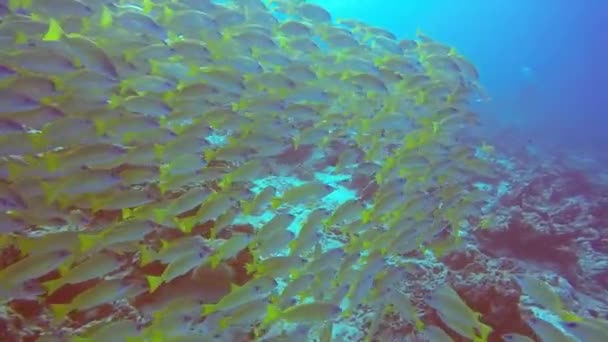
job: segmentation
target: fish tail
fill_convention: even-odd
[[[63,320],[72,310],[71,306],[68,304],[55,304],[50,306],[52,312],[54,317],[54,321],[58,322]]]
[[[488,341],[488,337],[493,330],[491,326],[484,324],[480,324],[480,329],[479,327],[480,333],[480,337],[479,342],[486,342]]]
[[[295,269],[290,272],[290,278],[294,280],[295,280],[301,277],[303,273],[303,271],[301,270]]]
[[[271,205],[273,209],[276,209],[281,206],[281,198],[277,197],[275,198],[273,198],[271,202]]]
[[[32,239],[30,239],[23,237],[16,237],[15,245],[17,246],[20,251],[22,255],[28,254],[37,247],[34,244]]]
[[[105,205],[104,200],[98,197],[93,197],[91,200],[91,209],[93,213],[97,213],[98,211],[102,210],[103,206]]]
[[[143,8],[144,13],[149,13],[153,10],[154,6],[154,3],[150,0],[143,0],[142,6]]]
[[[115,109],[120,106],[120,105],[122,102],[122,98],[121,96],[116,94],[112,94],[109,99],[108,101],[108,105],[111,109]]]
[[[95,119],[94,122],[95,129],[98,136],[102,136],[106,134],[107,129],[107,125],[105,120],[99,119]]]
[[[245,265],[245,267],[247,274],[251,274],[255,272],[256,272],[257,268],[255,264],[256,263],[249,263]]]
[[[220,227],[213,226],[210,230],[210,233],[209,238],[213,240],[214,239],[216,239],[219,231]]]
[[[223,189],[228,189],[232,183],[232,179],[231,175],[226,175],[222,181],[220,182],[219,186]]]
[[[59,156],[55,155],[57,154],[50,153],[46,158],[46,166],[50,172],[56,171],[59,167]]]
[[[24,1],[20,0],[9,0],[8,2],[8,6],[11,11],[14,11],[20,8],[25,8],[24,3]]]
[[[155,292],[158,287],[163,283],[163,280],[161,276],[146,276],[146,279],[148,283],[149,289],[149,293],[151,293]]]
[[[99,239],[100,238],[96,235],[81,234],[78,236],[80,243],[80,248],[83,252],[88,250],[94,247]]]
[[[178,225],[179,229],[185,233],[190,233],[192,230],[195,224],[195,218],[193,217],[186,217],[178,222]]]
[[[147,247],[143,246],[140,249],[139,266],[144,266],[155,260],[155,253]]]
[[[130,144],[134,142],[137,136],[136,133],[132,132],[128,132],[123,135],[123,143],[126,144]],[[110,105],[111,107],[114,105]]]
[[[280,317],[281,313],[279,306],[273,304],[269,304],[267,307],[267,312],[262,325],[266,325],[276,320]]]
[[[416,330],[419,332],[423,331],[425,327],[424,323],[420,319],[416,318],[414,323]]]
[[[47,291],[47,295],[54,293],[57,289],[63,286],[63,283],[62,278],[58,278],[60,279],[56,279],[45,282],[41,284]]]
[[[217,267],[221,261],[221,256],[216,254],[216,255],[211,256],[209,260],[212,268],[217,268]]]
[[[168,213],[167,209],[155,209],[154,212],[155,218],[157,223],[161,223],[164,222],[168,215]]]
[[[49,21],[49,26],[48,30],[44,36],[42,41],[57,41],[61,39],[64,34],[62,27],[56,19],[51,18]]]
[[[122,219],[124,220],[128,219],[133,216],[133,210],[129,208],[123,208],[122,211]]]
[[[100,26],[105,29],[109,28],[112,24],[113,20],[112,16],[112,12],[110,10],[107,6],[103,6],[101,13],[100,20]]]
[[[230,316],[226,317],[225,317],[219,320],[219,323],[220,329],[218,330],[222,331],[229,327],[230,325]]]
[[[208,305],[203,305],[201,313],[201,316],[207,316],[217,311],[217,309],[216,305],[212,304],[206,304]]]
[[[50,184],[46,182],[40,182],[41,186],[45,194],[47,204],[49,204],[53,202],[57,199],[58,192],[54,186],[53,184]]]
[[[40,150],[47,146],[49,142],[44,133],[36,133],[38,134],[33,134],[31,135],[31,139],[32,147],[37,150]]]
[[[566,310],[560,310],[559,315],[559,316],[563,321],[570,322],[577,322],[582,320],[581,317],[574,313]]]
[[[165,153],[165,148],[163,145],[159,144],[155,144],[154,147],[154,153],[157,160],[162,161]]]
[[[166,22],[170,22],[171,20],[174,16],[174,10],[168,6],[164,6],[162,15],[162,19]]]
[[[373,211],[371,207],[370,209],[365,210],[362,214],[361,220],[363,224],[370,222]]]
[[[74,337],[70,337],[70,342],[94,342],[90,339],[92,338],[77,336],[72,336]]]
[[[15,33],[15,44],[17,45],[21,45],[26,44],[29,40],[29,38],[26,33],[19,31]]]
[[[83,17],[81,20],[81,27],[80,34],[85,34],[89,32],[90,32],[91,26],[91,21],[89,17]]]
[[[204,160],[208,163],[211,161],[213,161],[217,153],[213,150],[212,149],[208,149],[203,152],[204,158]]]
[[[15,163],[10,163],[8,166],[8,178],[10,181],[14,181],[17,180],[19,175],[21,175],[23,167]]]
[[[240,206],[244,215],[251,215],[253,207],[252,203],[248,202],[247,202],[243,200],[243,201],[240,202]]]
[[[288,246],[290,250],[290,255],[292,255],[296,251],[298,246],[297,239],[294,239],[288,243]]]

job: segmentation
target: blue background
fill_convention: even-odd
[[[486,119],[485,130],[489,138],[509,139],[515,143],[534,144],[559,150],[572,149],[591,153],[599,157],[608,155],[608,66],[608,0],[446,0],[392,1],[361,0],[314,0],[329,10],[335,18],[356,18],[388,29],[403,38],[414,38],[416,30],[420,29],[435,39],[454,47],[476,65],[481,75],[481,82],[493,99],[477,109]]]

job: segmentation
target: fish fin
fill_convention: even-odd
[[[147,247],[142,245],[140,249],[139,266],[144,266],[150,263],[155,260],[156,256],[156,253],[151,250],[151,249]]]
[[[46,201],[47,205],[53,202],[57,199],[58,193],[58,192],[55,187],[51,184],[47,182],[40,182],[42,188],[45,194]]]
[[[166,241],[168,240],[160,239],[161,245],[161,249],[165,249],[169,247],[170,246],[170,242]]]
[[[228,317],[223,317],[223,318],[219,320],[219,331],[223,331],[224,330],[230,326],[230,316],[226,316]]]
[[[70,342],[93,342],[91,338],[78,336],[74,336],[70,337]]]
[[[217,238],[218,232],[218,228],[217,230],[215,226],[213,226],[210,230],[210,234],[209,238],[213,240]]]
[[[206,304],[208,305],[203,305],[201,313],[201,316],[207,316],[217,311],[217,306],[214,304]]]
[[[107,6],[103,6],[101,13],[100,20],[100,26],[105,29],[109,28],[112,24],[113,20],[112,16],[112,12],[110,10]]]
[[[170,22],[171,20],[174,16],[174,10],[168,6],[164,6],[163,11],[162,17],[165,22]]]
[[[163,145],[159,144],[155,144],[154,147],[154,153],[157,160],[162,160],[163,157],[165,153],[165,148]]]
[[[303,271],[301,270],[295,269],[291,271],[290,272],[290,278],[293,280],[295,280],[301,277],[303,273]]]
[[[36,245],[32,242],[35,240],[19,236],[15,236],[14,240],[13,244],[14,243],[21,253],[21,255],[30,254],[30,252],[36,248]]]
[[[57,322],[62,320],[73,310],[70,304],[54,304],[54,305],[50,305],[50,307],[54,317],[54,321]]]
[[[414,324],[415,327],[418,332],[420,332],[424,330],[425,329],[425,325],[422,320],[421,320],[418,318],[416,318]]]
[[[221,261],[221,256],[216,254],[216,255],[211,256],[209,259],[211,266],[213,269],[217,268],[217,267]]]
[[[361,222],[365,224],[366,223],[370,222],[373,211],[373,209],[371,208],[364,211],[363,212],[361,218]]]
[[[244,215],[251,215],[253,211],[253,207],[254,207],[253,203],[249,202],[243,200],[243,201],[240,202],[240,206]]]
[[[227,190],[230,186],[232,183],[232,179],[231,175],[227,175],[221,180],[223,181],[220,181],[219,185],[222,189]]]
[[[562,310],[559,312],[559,316],[563,321],[568,322],[578,322],[582,320],[582,318],[573,312],[571,312],[566,310]]]
[[[22,7],[22,1],[20,0],[9,0],[7,5],[10,11],[14,11]]]
[[[42,149],[49,144],[48,140],[42,131],[41,133],[31,134],[31,139],[32,147],[37,150],[41,150]]]
[[[83,17],[81,20],[81,28],[80,33],[83,34],[89,33],[91,29],[91,21],[89,17]]]
[[[123,208],[122,211],[122,219],[125,220],[133,216],[133,210],[129,208]]]
[[[15,33],[15,44],[18,45],[22,45],[28,43],[29,39],[29,37],[23,32],[19,32],[21,31]]]
[[[183,232],[186,233],[190,233],[192,230],[195,224],[195,218],[193,217],[187,217],[178,221],[177,221],[179,229]]]
[[[100,237],[98,235],[86,234],[81,234],[78,236],[80,243],[80,248],[83,252],[88,250],[94,247],[97,243]]]
[[[256,272],[257,269],[255,263],[249,263],[245,265],[245,268],[248,275],[253,273]]]
[[[479,337],[474,338],[474,341],[479,342],[487,342],[488,340],[489,335],[491,334],[493,330],[491,326],[481,323],[480,322],[480,326],[478,329],[481,336]]]
[[[272,322],[276,320],[280,317],[281,313],[280,309],[277,305],[271,304],[270,303],[267,307],[267,312],[265,316],[262,324],[265,325]]]
[[[290,255],[296,250],[297,250],[298,245],[297,241],[297,237],[296,239],[292,240],[288,243],[288,246],[290,250]]]
[[[64,285],[62,282],[62,278],[58,278],[60,279],[56,279],[45,282],[41,284],[47,291],[47,295],[49,295],[55,292],[56,290]]]
[[[142,6],[143,8],[144,13],[149,13],[153,10],[154,6],[154,2],[153,4],[152,0],[143,0]]]
[[[148,283],[149,289],[149,293],[151,293],[155,292],[158,287],[163,283],[163,280],[161,276],[146,276],[146,279]]]
[[[102,136],[106,134],[107,130],[107,124],[105,120],[99,119],[94,119],[94,124],[96,132],[96,133],[98,136]]]
[[[42,40],[45,41],[57,41],[61,39],[64,34],[63,30],[57,20],[51,18],[49,21],[49,27],[47,32],[44,36]]]
[[[166,209],[155,209],[154,211],[154,215],[157,223],[159,223],[164,222],[168,215],[168,210]]]
[[[96,213],[102,209],[105,204],[105,202],[103,198],[98,197],[95,197],[91,198],[91,209],[93,213]]]
[[[119,95],[115,94],[111,94],[109,99],[108,102],[108,107],[111,109],[115,109],[121,105],[122,101],[122,97]]]
[[[211,161],[213,161],[217,153],[216,151],[211,149],[208,149],[203,152],[204,160],[208,163]]]

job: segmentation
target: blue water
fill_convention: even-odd
[[[471,60],[479,69],[482,84],[493,99],[477,108],[485,119],[484,132],[497,143],[508,141],[512,144],[546,146],[548,151],[584,152],[598,159],[608,158],[608,57],[608,16],[608,1],[600,0],[469,0],[465,1],[443,0],[406,1],[402,0],[377,1],[373,0],[317,0],[337,18],[356,18],[388,29],[403,38],[414,38],[417,28],[439,41],[452,46]]]

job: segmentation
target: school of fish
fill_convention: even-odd
[[[337,19],[319,5],[296,0],[140,0],[10,0],[0,4],[0,248],[18,248],[20,259],[0,268],[0,301],[5,304],[16,299],[44,299],[66,285],[98,280],[67,303],[45,305],[54,324],[41,338],[73,341],[228,341],[233,331],[251,332],[258,341],[332,340],[332,325],[364,305],[378,313],[368,332],[370,342],[383,312],[394,312],[430,341],[450,340],[439,327],[426,327],[408,295],[398,285],[406,270],[388,262],[391,257],[417,251],[441,255],[461,245],[461,228],[469,216],[479,216],[487,195],[472,185],[474,180],[494,177],[492,165],[477,157],[478,144],[466,131],[480,120],[468,104],[485,98],[475,67],[456,51],[419,32],[416,40],[400,40],[390,32],[355,20]],[[76,336],[62,336],[61,327],[75,314],[106,304],[156,293],[180,277],[204,277],[204,269],[220,269],[246,249],[254,258],[246,266],[250,279],[212,302],[185,297],[163,303],[140,321],[126,319],[103,323]],[[453,331],[470,340],[486,341],[490,330],[448,284],[433,291],[425,301]],[[333,202],[322,201],[357,175],[370,176],[363,190]],[[161,274],[145,274],[145,266],[157,261],[166,266]],[[271,328],[279,323],[296,325],[294,332],[278,334]],[[254,221],[253,232],[235,232],[232,225]],[[31,285],[52,271],[57,274],[35,291]],[[321,175],[342,177],[343,183],[327,183]],[[328,233],[341,237],[331,247],[326,243]],[[197,228],[211,226],[204,234]]]

